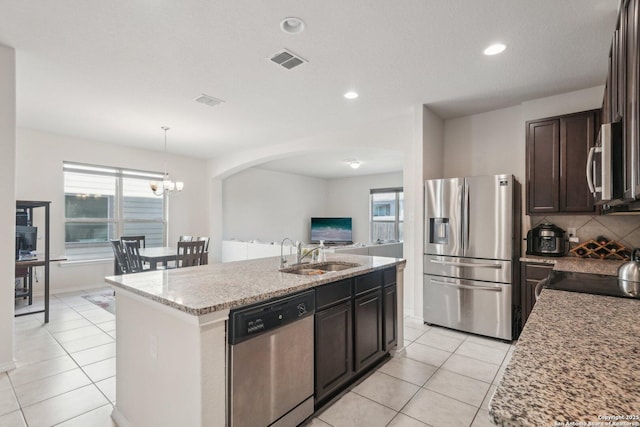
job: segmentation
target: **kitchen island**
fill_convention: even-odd
[[[489,405],[490,418],[493,423],[502,426],[627,425],[640,425],[640,322],[640,300],[544,289],[532,312],[516,346],[513,356]]]
[[[397,343],[403,343],[402,303],[403,273],[405,261],[401,259],[352,255],[327,254],[327,261],[354,263],[357,267],[310,276],[279,272],[279,258],[269,258],[110,277],[105,280],[116,289],[116,389],[117,399],[112,416],[119,426],[223,426],[227,424],[228,367],[227,321],[231,309],[292,294],[303,290],[385,269],[396,267],[397,301]],[[293,262],[293,256],[288,256],[289,262]]]

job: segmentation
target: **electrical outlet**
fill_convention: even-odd
[[[569,237],[569,241],[572,243],[579,243],[579,238],[577,237]]]
[[[576,228],[568,228],[567,231],[569,237],[576,237]]]
[[[158,347],[157,336],[155,335],[151,335],[150,340],[150,355],[152,359],[157,359],[158,355]]]

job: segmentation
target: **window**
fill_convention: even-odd
[[[149,180],[162,180],[162,174],[115,168],[85,165],[65,162],[63,167],[64,175],[65,207],[65,250],[68,257],[76,259],[91,259],[106,258],[114,255],[108,240],[118,238],[122,235],[145,235],[146,247],[164,246],[166,217],[165,197],[154,196],[149,187]]]
[[[370,222],[371,226],[370,231],[370,238],[371,242],[378,242],[403,241],[403,224],[404,216],[403,205],[404,197],[402,188],[392,188],[390,189],[372,189],[370,192],[370,208],[371,215]]]

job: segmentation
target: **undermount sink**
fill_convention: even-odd
[[[314,264],[307,263],[291,267],[281,269],[280,271],[282,272],[301,275],[320,275],[329,272],[336,272],[360,266],[360,264],[344,262],[323,262],[321,263],[312,263]]]

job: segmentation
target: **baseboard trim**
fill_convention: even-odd
[[[114,420],[118,427],[132,427],[132,424],[124,417],[120,411],[119,411],[117,406],[114,406],[114,408],[110,417]]]
[[[7,372],[16,368],[15,361],[11,361],[6,363],[0,364],[0,373]]]

